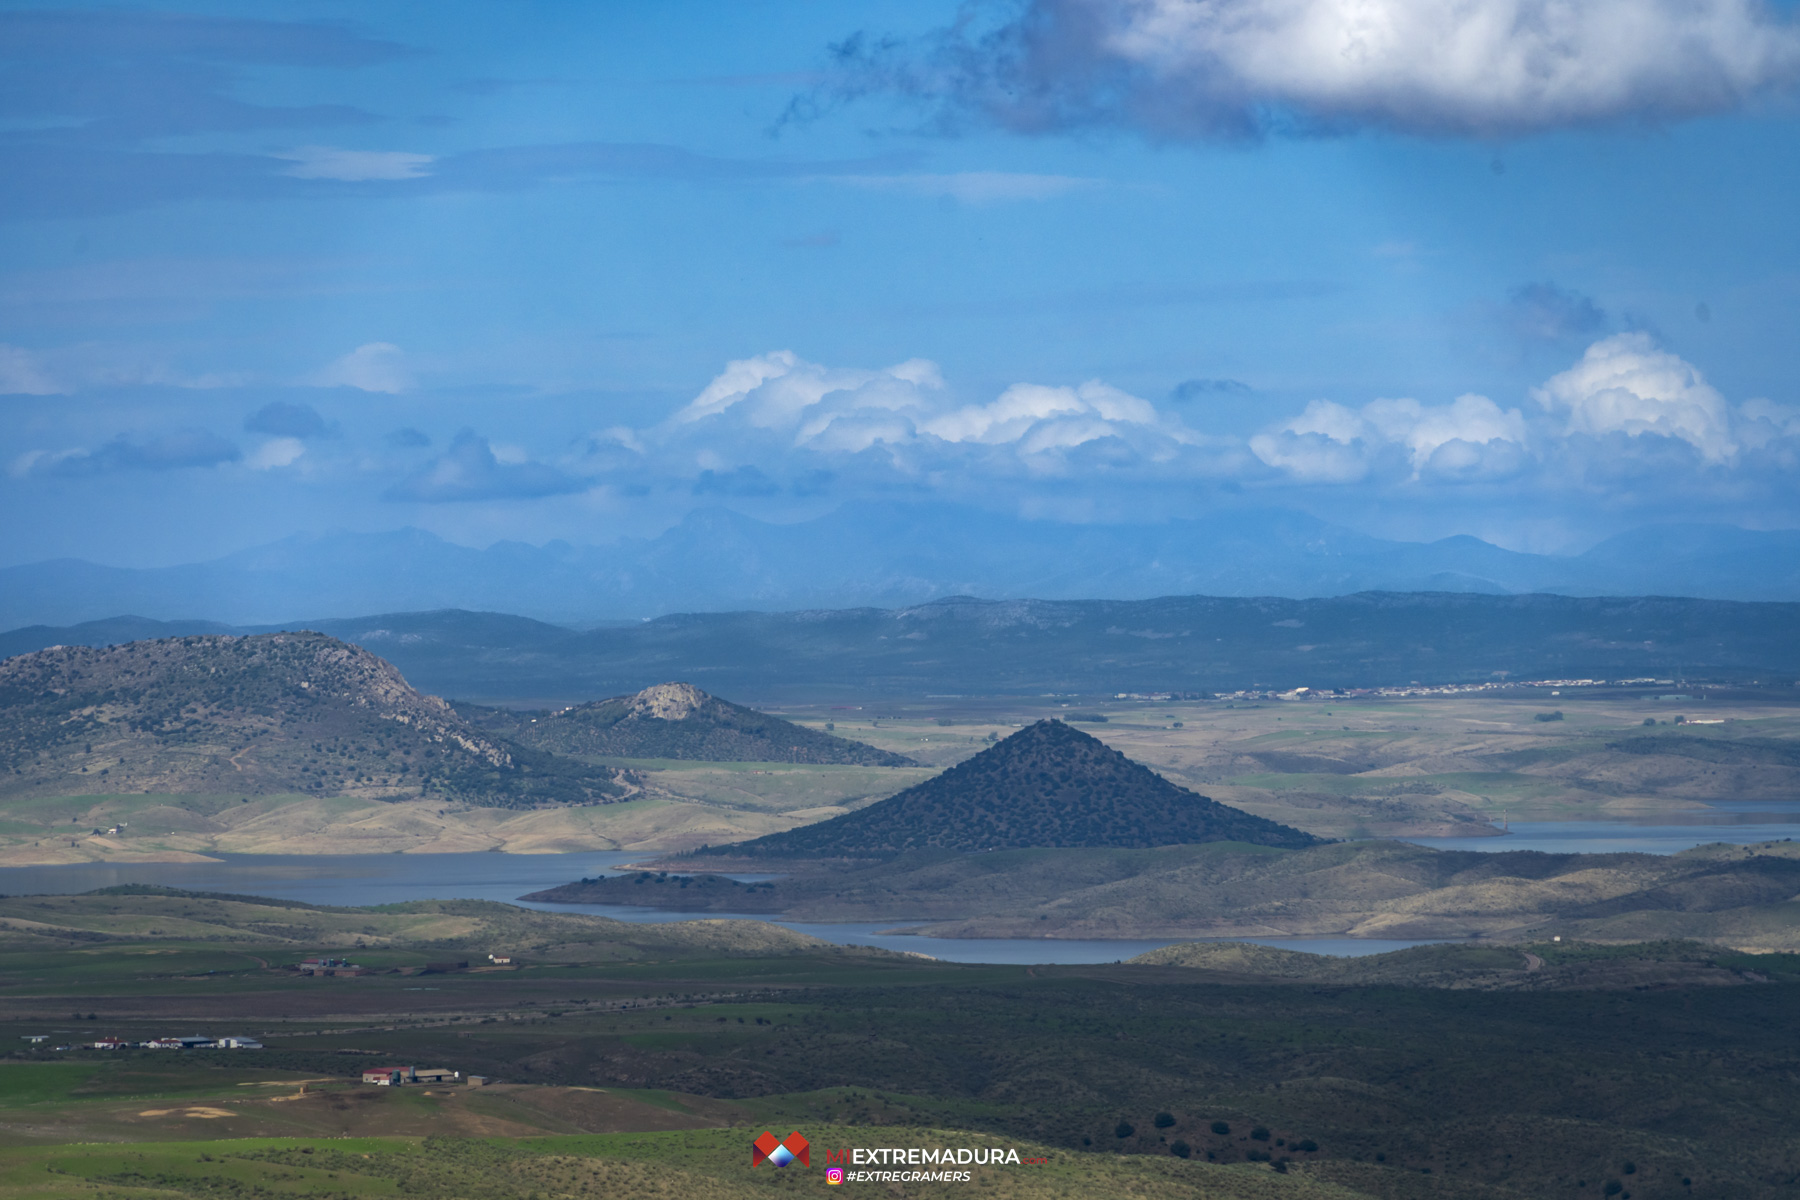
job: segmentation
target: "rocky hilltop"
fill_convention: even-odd
[[[1180,787],[1084,733],[1056,720],[1035,723],[936,777],[861,810],[812,825],[709,851],[743,857],[885,857],[918,850],[980,851],[1034,847],[1141,847],[1229,841],[1293,848],[1318,844],[1313,835],[1221,804]]]
[[[413,689],[393,665],[360,648],[314,632],[247,636],[185,636],[106,647],[56,647],[0,661],[0,797],[143,793],[345,796],[389,800],[423,797],[505,809],[602,802],[622,798],[632,789],[623,774],[547,754],[470,725],[446,702]]]
[[[688,683],[672,682],[652,686],[631,695],[584,704],[557,712],[517,713],[466,705],[457,710],[482,727],[503,731],[525,744],[556,753],[582,756],[717,761],[775,762],[824,765],[915,766],[915,760],[859,742],[810,729],[715,697]]]

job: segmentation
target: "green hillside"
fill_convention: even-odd
[[[340,796],[389,801],[421,797],[503,809],[603,802],[625,797],[632,789],[622,773],[546,753],[474,728],[442,700],[417,692],[389,662],[323,634],[301,632],[251,636],[191,636],[134,642],[110,648],[56,647],[0,661],[0,799],[138,793]]]
[[[821,765],[914,766],[919,764],[905,756],[818,731],[723,700],[685,683],[664,683],[624,696],[589,703],[554,712],[518,713],[466,705],[457,710],[484,727],[502,731],[528,745],[556,753],[581,756],[726,762],[739,761]]]
[[[882,857],[920,850],[980,851],[1034,847],[1140,847],[1226,841],[1299,848],[1320,841],[1310,834],[1225,806],[1173,784],[1094,738],[1051,719],[1033,724],[934,778],[859,811],[813,825],[710,851],[748,857]]]

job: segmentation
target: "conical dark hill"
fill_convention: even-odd
[[[1311,834],[1240,811],[1179,787],[1094,738],[1055,720],[1036,723],[934,778],[859,811],[812,825],[701,853],[784,858],[889,856],[909,851],[935,849],[966,851],[1036,847],[1143,847],[1233,840],[1278,847],[1302,847],[1319,843]]]

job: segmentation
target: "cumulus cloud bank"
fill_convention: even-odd
[[[1675,355],[1658,349],[1647,333],[1624,333],[1593,344],[1575,366],[1549,380],[1532,395],[1545,410],[1565,415],[1567,432],[1599,435],[1619,433],[1635,438],[1649,433],[1678,439],[1692,445],[1709,462],[1723,462],[1739,452],[1731,436],[1729,408],[1723,396],[1706,382],[1698,369]]]
[[[1210,441],[1144,400],[1096,380],[1070,387],[1017,383],[987,403],[960,403],[947,387],[936,364],[918,358],[884,369],[835,368],[805,361],[788,350],[732,362],[691,402],[658,429],[629,434],[615,429],[599,436],[596,443],[641,454],[687,457],[700,468],[717,474],[741,464],[733,455],[825,457],[860,456],[867,470],[919,478],[952,461],[1004,474],[1052,476],[1068,473],[1083,456],[1148,464],[1168,463],[1209,445]]]
[[[1378,399],[1356,410],[1325,400],[1313,401],[1301,415],[1251,439],[1251,449],[1263,462],[1309,482],[1349,483],[1365,479],[1383,458],[1403,459],[1413,478],[1458,479],[1499,476],[1516,472],[1528,443],[1525,419],[1519,409],[1503,409],[1486,397],[1470,394],[1445,405],[1426,405],[1412,399]]]
[[[1020,382],[981,402],[958,398],[933,363],[917,359],[882,369],[830,367],[784,351],[733,361],[688,404],[654,429],[611,429],[590,439],[580,468],[599,480],[662,477],[695,493],[757,498],[914,485],[945,494],[996,487],[1070,494],[1110,482],[1151,485],[1213,483],[1253,486],[1443,488],[1502,485],[1531,489],[1583,486],[1583,479],[1653,473],[1686,461],[1694,479],[1741,467],[1748,447],[1776,462],[1800,457],[1800,408],[1755,398],[1735,408],[1692,365],[1640,332],[1596,340],[1577,361],[1512,406],[1472,392],[1441,403],[1384,397],[1355,406],[1323,398],[1245,439],[1209,433],[1178,414],[1096,379],[1069,387]]]
[[[1683,457],[1700,472],[1740,467],[1745,450],[1775,455],[1764,467],[1793,462],[1800,431],[1800,409],[1755,397],[1734,409],[1694,365],[1658,345],[1647,333],[1618,334],[1591,344],[1577,363],[1530,391],[1535,406],[1504,408],[1484,396],[1466,395],[1437,407],[1409,399],[1380,399],[1354,409],[1326,400],[1314,400],[1301,414],[1249,439],[1257,459],[1297,481],[1316,484],[1347,484],[1405,473],[1410,481],[1494,481],[1530,472],[1537,483],[1570,483],[1586,474],[1629,475],[1635,467],[1665,469]]]
[[[1004,14],[996,23],[965,20],[918,43],[855,36],[835,48],[840,74],[824,92],[798,102],[797,109],[873,93],[902,93],[944,105],[949,119],[969,114],[1026,133],[1085,126],[1122,124],[1161,137],[1247,136],[1278,126],[1329,129],[1371,126],[1427,135],[1506,136],[1621,121],[1670,121],[1730,110],[1759,93],[1791,86],[1800,76],[1800,31],[1758,0],[1021,0],[986,8]]]

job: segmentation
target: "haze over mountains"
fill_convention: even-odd
[[[347,614],[459,608],[508,612],[565,624],[637,619],[673,612],[908,606],[947,596],[1140,599],[1172,595],[1323,597],[1370,590],[1591,595],[1674,595],[1747,600],[1800,599],[1800,531],[1759,532],[1711,525],[1653,526],[1618,535],[1575,557],[1517,553],[1463,535],[1425,544],[1380,539],[1292,511],[1256,510],[1153,525],[1071,525],[926,505],[844,509],[802,524],[774,525],[719,508],[696,511],[660,536],[595,546],[502,542],[478,551],[419,530],[298,536],[195,564],[137,570],[63,558],[0,569],[0,629],[33,624],[62,625],[121,615],[262,625]]]
[[[1142,601],[994,601],[954,598],[901,609],[685,614],[583,632],[515,616],[458,610],[311,621],[310,627],[381,654],[424,690],[462,700],[546,708],[624,694],[679,678],[716,693],[755,699],[943,695],[1225,691],[1495,682],[1550,678],[1650,678],[1789,683],[1800,678],[1800,604],[1679,599],[1372,593],[1312,600],[1191,596]],[[70,627],[33,627],[0,634],[0,655],[60,644],[106,645],[133,638],[227,631],[212,623],[120,619]]]

